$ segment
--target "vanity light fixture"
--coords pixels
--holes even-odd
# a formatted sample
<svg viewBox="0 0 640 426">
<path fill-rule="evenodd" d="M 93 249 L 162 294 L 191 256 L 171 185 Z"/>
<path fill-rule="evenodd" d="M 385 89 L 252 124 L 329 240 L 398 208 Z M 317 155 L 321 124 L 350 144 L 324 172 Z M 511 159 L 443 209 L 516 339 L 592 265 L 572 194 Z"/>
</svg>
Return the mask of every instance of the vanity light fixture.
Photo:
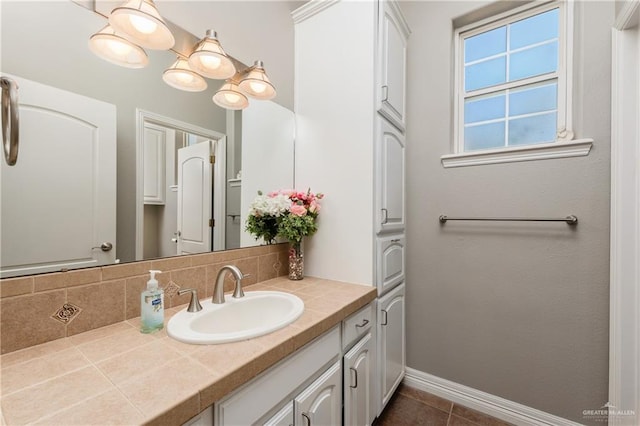
<svg viewBox="0 0 640 426">
<path fill-rule="evenodd" d="M 234 78 L 227 80 L 223 86 L 217 91 L 213 97 L 213 102 L 223 108 L 233 110 L 238 110 L 246 108 L 249 104 L 248 99 L 238 86 L 238 81 L 234 75 Z"/>
<path fill-rule="evenodd" d="M 160 50 L 167 50 L 173 47 L 175 43 L 174 37 L 161 16 L 152 0 L 128 0 L 123 5 L 113 9 L 109 17 L 109 22 L 116 31 L 126 36 L 135 43 L 143 47 Z"/>
<path fill-rule="evenodd" d="M 228 79 L 236 74 L 235 66 L 223 49 L 217 38 L 217 33 L 212 30 L 207 30 L 204 38 L 199 41 L 193 51 L 190 55 L 188 61 L 192 69 L 203 76 L 214 79 Z"/>
<path fill-rule="evenodd" d="M 195 92 L 203 91 L 207 89 L 207 83 L 203 77 L 191 69 L 188 62 L 185 58 L 178 56 L 177 60 L 163 73 L 163 80 L 169 85 L 177 89 L 186 91 Z"/>
<path fill-rule="evenodd" d="M 268 78 L 264 69 L 263 61 L 257 60 L 252 67 L 245 71 L 245 75 L 240 82 L 239 86 L 246 94 L 255 99 L 262 100 L 268 100 L 274 98 L 276 95 L 276 91 L 273 85 Z"/>
<path fill-rule="evenodd" d="M 89 40 L 89 47 L 92 52 L 101 58 L 114 64 L 130 68 L 144 68 L 148 63 L 148 57 L 145 51 L 140 47 L 126 39 L 116 34 L 115 30 L 108 24 L 98 32 L 92 35 Z"/>
</svg>

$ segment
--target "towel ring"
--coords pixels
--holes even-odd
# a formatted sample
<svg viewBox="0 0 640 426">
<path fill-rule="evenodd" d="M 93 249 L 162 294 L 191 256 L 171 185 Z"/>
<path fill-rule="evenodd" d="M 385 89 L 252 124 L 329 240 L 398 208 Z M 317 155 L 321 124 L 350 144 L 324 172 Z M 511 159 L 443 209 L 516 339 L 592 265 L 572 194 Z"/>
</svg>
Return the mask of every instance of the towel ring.
<svg viewBox="0 0 640 426">
<path fill-rule="evenodd" d="M 15 165 L 17 161 L 19 145 L 19 123 L 18 100 L 18 86 L 15 81 L 6 77 L 0 77 L 0 85 L 2 89 L 1 112 L 2 132 L 4 156 L 6 161 L 9 166 Z"/>
</svg>

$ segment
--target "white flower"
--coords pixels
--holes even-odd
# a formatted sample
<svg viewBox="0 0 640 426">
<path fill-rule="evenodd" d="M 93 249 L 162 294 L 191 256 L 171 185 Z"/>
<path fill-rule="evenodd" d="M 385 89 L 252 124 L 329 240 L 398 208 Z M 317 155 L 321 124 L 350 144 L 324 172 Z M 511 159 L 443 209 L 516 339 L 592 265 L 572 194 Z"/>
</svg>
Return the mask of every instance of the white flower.
<svg viewBox="0 0 640 426">
<path fill-rule="evenodd" d="M 271 197 L 263 195 L 258 195 L 250 205 L 249 214 L 255 216 L 263 216 L 268 215 L 277 217 L 288 211 L 291 204 L 291 202 L 288 196 L 279 193 L 278 195 Z"/>
</svg>

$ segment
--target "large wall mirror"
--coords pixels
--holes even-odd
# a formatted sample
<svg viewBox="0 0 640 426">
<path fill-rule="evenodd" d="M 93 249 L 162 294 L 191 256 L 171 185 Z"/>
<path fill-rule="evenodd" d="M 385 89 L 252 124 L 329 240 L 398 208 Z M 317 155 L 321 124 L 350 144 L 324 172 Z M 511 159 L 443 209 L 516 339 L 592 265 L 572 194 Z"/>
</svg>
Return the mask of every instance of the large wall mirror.
<svg viewBox="0 0 640 426">
<path fill-rule="evenodd" d="M 243 111 L 227 111 L 215 105 L 211 98 L 223 81 L 207 79 L 208 90 L 197 93 L 183 92 L 164 84 L 161 73 L 175 61 L 175 52 L 147 50 L 149 65 L 142 69 L 128 69 L 107 63 L 90 52 L 87 39 L 107 23 L 104 17 L 69 0 L 35 2 L 3 1 L 1 5 L 1 73 L 19 81 L 21 148 L 16 166 L 1 165 L 1 244 L 2 278 L 15 276 L 256 245 L 260 243 L 243 231 L 248 205 L 258 192 L 294 186 L 294 117 L 289 102 L 254 101 Z M 233 21 L 242 30 L 242 16 L 215 16 L 216 20 Z M 185 10 L 188 2 L 177 2 L 166 9 Z M 293 85 L 289 80 L 282 89 L 288 99 Z M 211 176 L 202 173 L 205 162 Z M 232 48 L 225 47 L 232 56 Z"/>
</svg>

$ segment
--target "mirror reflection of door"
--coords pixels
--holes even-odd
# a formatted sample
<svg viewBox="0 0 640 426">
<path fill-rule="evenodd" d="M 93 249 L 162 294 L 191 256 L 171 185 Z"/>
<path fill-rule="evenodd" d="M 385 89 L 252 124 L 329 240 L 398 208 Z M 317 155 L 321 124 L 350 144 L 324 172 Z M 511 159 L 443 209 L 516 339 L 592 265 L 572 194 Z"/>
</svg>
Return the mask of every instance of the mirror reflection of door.
<svg viewBox="0 0 640 426">
<path fill-rule="evenodd" d="M 115 218 L 116 208 L 116 109 L 114 105 L 18 77 L 2 74 L 18 82 L 19 91 L 20 141 L 18 160 L 15 166 L 7 166 L 3 159 L 1 169 L 1 265 L 0 274 L 3 278 L 13 276 L 111 264 L 115 262 L 116 230 Z"/>
<path fill-rule="evenodd" d="M 142 185 L 143 195 L 143 259 L 207 252 L 224 249 L 224 230 L 215 228 L 216 218 L 223 217 L 225 209 L 224 202 L 224 180 L 217 177 L 224 175 L 225 161 L 214 161 L 217 154 L 224 159 L 226 138 L 222 137 L 217 139 L 188 132 L 184 128 L 172 127 L 170 123 L 144 120 L 142 133 L 143 163 L 143 180 Z"/>
<path fill-rule="evenodd" d="M 212 154 L 212 141 L 206 140 L 198 143 L 197 138 L 193 137 L 187 138 L 192 144 L 178 150 L 178 159 L 177 244 L 178 254 L 188 254 L 208 252 L 212 250 L 213 225 L 212 208 L 212 194 L 213 190 L 212 169 L 216 159 Z"/>
</svg>

